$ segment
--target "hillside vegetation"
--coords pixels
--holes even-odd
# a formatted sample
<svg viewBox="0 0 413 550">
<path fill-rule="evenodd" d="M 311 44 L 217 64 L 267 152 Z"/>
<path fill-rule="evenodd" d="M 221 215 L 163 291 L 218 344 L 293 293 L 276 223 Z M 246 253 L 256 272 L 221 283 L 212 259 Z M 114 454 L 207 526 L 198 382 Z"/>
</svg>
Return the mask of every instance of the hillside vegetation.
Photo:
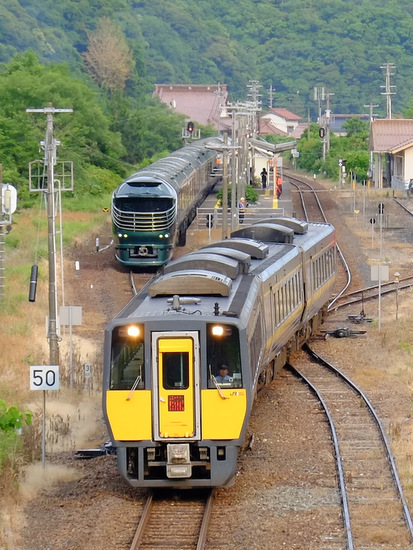
<svg viewBox="0 0 413 550">
<path fill-rule="evenodd" d="M 274 105 L 290 107 L 301 116 L 307 116 L 307 107 L 315 116 L 317 107 L 313 99 L 313 87 L 322 85 L 333 95 L 332 107 L 335 112 L 346 113 L 364 112 L 364 105 L 372 102 L 379 105 L 377 111 L 383 116 L 385 112 L 385 102 L 381 94 L 385 79 L 381 66 L 388 62 L 397 65 L 392 83 L 396 94 L 393 98 L 395 113 L 406 109 L 412 97 L 410 81 L 413 67 L 413 4 L 408 0 L 261 0 L 240 0 L 233 2 L 217 0 L 65 0 L 57 3 L 51 0 L 12 0 L 0 6 L 0 61 L 8 62 L 14 54 L 33 48 L 39 55 L 42 62 L 66 62 L 75 74 L 81 75 L 84 70 L 84 54 L 88 49 L 90 34 L 105 16 L 110 19 L 122 30 L 133 55 L 134 71 L 127 83 L 128 94 L 136 95 L 137 88 L 151 92 L 153 83 L 227 83 L 234 99 L 245 98 L 248 79 L 260 80 L 264 105 L 268 105 L 268 95 L 271 84 L 274 91 Z"/>
<path fill-rule="evenodd" d="M 227 83 L 231 100 L 246 99 L 248 80 L 259 80 L 263 110 L 268 106 L 270 85 L 273 91 L 273 106 L 286 107 L 307 119 L 309 111 L 314 121 L 318 109 L 313 97 L 313 86 L 324 86 L 331 95 L 332 112 L 361 113 L 369 102 L 379 105 L 374 111 L 385 116 L 385 102 L 380 94 L 385 83 L 382 64 L 395 63 L 393 112 L 413 113 L 411 77 L 413 73 L 413 4 L 407 0 L 270 0 L 140 0 L 9 0 L 0 4 L 0 159 L 3 181 L 12 183 L 18 190 L 18 209 L 13 218 L 13 229 L 6 239 L 6 298 L 0 305 L 3 317 L 0 344 L 3 354 L 0 370 L 0 446 L 6 451 L 0 457 L 0 489 L 12 484 L 22 459 L 22 444 L 15 429 L 31 418 L 20 405 L 27 398 L 27 389 L 15 372 L 26 372 L 30 361 L 43 361 L 42 351 L 37 344 L 36 331 L 43 333 L 47 294 L 41 291 L 32 308 L 27 299 L 31 263 L 39 263 L 39 287 L 45 289 L 47 274 L 47 235 L 41 194 L 28 192 L 29 162 L 44 157 L 40 142 L 45 139 L 46 116 L 26 112 L 27 107 L 41 109 L 50 103 L 56 108 L 73 109 L 73 113 L 57 113 L 54 118 L 54 134 L 59 141 L 58 160 L 74 161 L 74 191 L 64 194 L 64 246 L 76 235 L 93 234 L 93 228 L 103 222 L 102 208 L 109 206 L 111 192 L 125 175 L 181 146 L 181 132 L 186 117 L 172 112 L 152 96 L 154 83 Z M 364 180 L 368 166 L 368 126 L 349 121 L 347 139 L 332 137 L 331 150 L 325 162 L 321 162 L 322 146 L 317 127 L 313 124 L 298 145 L 298 167 L 337 178 L 339 157 L 346 158 L 348 172 Z M 38 456 L 38 441 L 24 447 Z M 201 128 L 203 137 L 214 134 L 213 128 Z M 67 215 L 69 209 L 77 212 L 71 221 Z M 39 212 L 28 208 L 36 202 Z"/>
</svg>

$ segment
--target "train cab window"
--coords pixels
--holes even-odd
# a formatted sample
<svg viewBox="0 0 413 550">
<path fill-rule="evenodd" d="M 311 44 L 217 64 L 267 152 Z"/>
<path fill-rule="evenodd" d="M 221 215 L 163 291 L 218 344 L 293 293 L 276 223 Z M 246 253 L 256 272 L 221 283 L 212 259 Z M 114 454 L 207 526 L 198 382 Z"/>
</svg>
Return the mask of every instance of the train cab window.
<svg viewBox="0 0 413 550">
<path fill-rule="evenodd" d="M 144 351 L 143 330 L 143 326 L 119 326 L 114 329 L 112 335 L 112 342 L 109 389 L 113 390 L 119 390 L 144 389 Z"/>
<path fill-rule="evenodd" d="M 234 326 L 217 323 L 207 325 L 207 372 L 208 388 L 215 388 L 218 386 L 224 388 L 243 387 L 239 336 L 238 328 Z M 229 368 L 225 376 L 220 375 L 220 366 L 225 365 Z"/>
<path fill-rule="evenodd" d="M 137 196 L 139 197 L 116 199 L 116 207 L 123 212 L 137 212 L 141 213 L 148 212 L 167 212 L 174 206 L 174 202 L 172 198 L 154 197 L 143 197 Z"/>
<path fill-rule="evenodd" d="M 189 356 L 187 352 L 163 352 L 162 357 L 163 385 L 164 389 L 187 389 L 189 386 Z"/>
</svg>

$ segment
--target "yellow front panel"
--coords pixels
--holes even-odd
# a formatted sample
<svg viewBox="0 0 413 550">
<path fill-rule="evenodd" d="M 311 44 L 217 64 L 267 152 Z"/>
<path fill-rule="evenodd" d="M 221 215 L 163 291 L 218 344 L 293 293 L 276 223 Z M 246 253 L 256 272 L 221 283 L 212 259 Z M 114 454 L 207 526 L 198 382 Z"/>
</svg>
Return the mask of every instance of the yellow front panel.
<svg viewBox="0 0 413 550">
<path fill-rule="evenodd" d="M 212 390 L 208 389 L 201 392 L 202 402 L 202 435 L 203 439 L 238 439 L 240 436 L 247 408 L 247 394 L 245 389 L 221 389 L 221 392 L 226 399 L 222 398 L 216 389 Z"/>
<path fill-rule="evenodd" d="M 151 440 L 152 436 L 151 392 L 146 390 L 137 390 L 132 393 L 130 400 L 127 399 L 131 392 L 122 390 L 112 390 L 106 392 L 106 398 L 107 414 L 113 433 L 114 439 L 122 441 Z"/>
<path fill-rule="evenodd" d="M 193 340 L 190 338 L 183 338 L 169 339 L 158 339 L 159 362 L 158 366 L 159 370 L 159 435 L 163 438 L 183 438 L 192 437 L 195 431 L 194 420 L 195 415 L 194 408 Z M 187 356 L 188 360 L 187 368 L 188 374 L 188 381 L 187 388 L 175 387 L 177 388 L 164 387 L 164 367 L 165 369 L 164 360 L 166 354 L 181 354 Z"/>
</svg>

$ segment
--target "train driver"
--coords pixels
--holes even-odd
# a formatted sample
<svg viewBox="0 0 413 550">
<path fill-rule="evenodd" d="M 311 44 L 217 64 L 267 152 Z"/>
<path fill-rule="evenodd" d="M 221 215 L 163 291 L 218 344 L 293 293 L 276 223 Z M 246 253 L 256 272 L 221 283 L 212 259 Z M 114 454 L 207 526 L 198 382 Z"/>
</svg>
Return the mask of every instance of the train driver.
<svg viewBox="0 0 413 550">
<path fill-rule="evenodd" d="M 228 383 L 232 381 L 231 377 L 228 375 L 229 370 L 227 365 L 224 364 L 219 367 L 218 371 L 219 373 L 216 377 L 216 382 L 219 383 Z"/>
</svg>

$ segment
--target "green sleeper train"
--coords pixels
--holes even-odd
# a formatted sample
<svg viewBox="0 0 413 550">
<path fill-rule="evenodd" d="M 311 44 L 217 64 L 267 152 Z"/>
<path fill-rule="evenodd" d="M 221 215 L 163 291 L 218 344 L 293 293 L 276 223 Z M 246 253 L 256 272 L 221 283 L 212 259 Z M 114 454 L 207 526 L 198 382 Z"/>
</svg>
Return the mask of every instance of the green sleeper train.
<svg viewBox="0 0 413 550">
<path fill-rule="evenodd" d="M 218 138 L 207 138 L 190 143 L 168 156 L 134 173 L 118 186 L 112 196 L 111 206 L 112 228 L 115 241 L 116 257 L 121 264 L 128 266 L 162 266 L 171 259 L 175 245 L 185 245 L 187 228 L 195 217 L 197 208 L 204 200 L 216 183 L 220 173 L 219 150 L 223 142 Z"/>
</svg>

